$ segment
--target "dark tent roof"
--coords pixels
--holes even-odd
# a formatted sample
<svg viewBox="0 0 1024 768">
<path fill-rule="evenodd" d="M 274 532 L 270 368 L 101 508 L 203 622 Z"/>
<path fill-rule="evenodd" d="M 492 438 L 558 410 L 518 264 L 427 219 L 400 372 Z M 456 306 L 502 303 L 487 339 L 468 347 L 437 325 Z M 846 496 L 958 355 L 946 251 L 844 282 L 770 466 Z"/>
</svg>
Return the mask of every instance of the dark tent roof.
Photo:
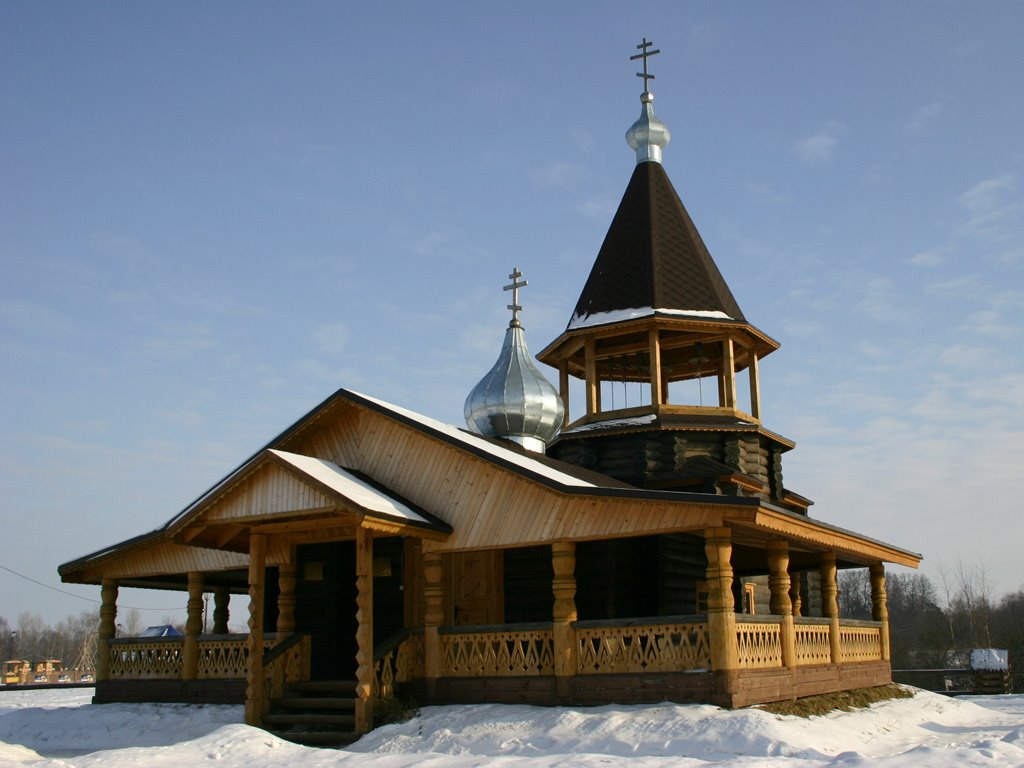
<svg viewBox="0 0 1024 768">
<path fill-rule="evenodd" d="M 636 166 L 577 304 L 574 318 L 581 318 L 598 313 L 637 308 L 667 309 L 686 311 L 720 311 L 733 320 L 745 320 L 741 310 L 713 260 L 661 164 L 656 162 L 642 162 Z"/>
</svg>

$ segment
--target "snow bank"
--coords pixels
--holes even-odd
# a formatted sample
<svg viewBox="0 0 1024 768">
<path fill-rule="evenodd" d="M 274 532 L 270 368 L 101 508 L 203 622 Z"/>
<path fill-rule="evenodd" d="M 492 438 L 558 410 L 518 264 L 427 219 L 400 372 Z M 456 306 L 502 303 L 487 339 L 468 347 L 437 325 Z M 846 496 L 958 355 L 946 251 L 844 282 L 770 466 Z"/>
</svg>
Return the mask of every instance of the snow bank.
<svg viewBox="0 0 1024 768">
<path fill-rule="evenodd" d="M 1024 696 L 995 696 L 955 699 L 921 692 L 912 699 L 883 702 L 867 710 L 806 719 L 773 715 L 757 710 L 728 711 L 701 705 L 611 706 L 583 709 L 495 705 L 428 707 L 410 722 L 381 727 L 346 750 L 318 750 L 294 745 L 241 723 L 242 707 L 166 705 L 88 705 L 90 692 L 44 692 L 0 692 L 0 768 L 135 768 L 177 768 L 208 765 L 220 768 L 322 768 L 329 766 L 369 768 L 441 767 L 538 768 L 573 766 L 588 768 L 627 765 L 631 768 L 753 768 L 883 768 L 989 766 L 1024 767 Z"/>
</svg>

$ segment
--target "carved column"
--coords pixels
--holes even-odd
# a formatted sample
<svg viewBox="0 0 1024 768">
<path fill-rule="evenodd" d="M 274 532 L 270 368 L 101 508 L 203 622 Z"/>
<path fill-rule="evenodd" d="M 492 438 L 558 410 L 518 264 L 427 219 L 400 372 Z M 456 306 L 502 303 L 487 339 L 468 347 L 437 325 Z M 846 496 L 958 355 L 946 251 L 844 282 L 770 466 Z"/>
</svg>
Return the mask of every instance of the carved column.
<svg viewBox="0 0 1024 768">
<path fill-rule="evenodd" d="M 278 640 L 284 640 L 283 636 L 295 631 L 295 616 L 296 596 L 295 592 L 297 577 L 297 566 L 295 561 L 293 548 L 289 556 L 288 562 L 279 563 L 278 574 L 279 593 L 278 598 L 278 616 L 276 630 L 279 636 Z"/>
<path fill-rule="evenodd" d="M 871 564 L 869 569 L 871 585 L 872 609 L 872 619 L 881 623 L 880 633 L 881 655 L 882 660 L 887 661 L 891 660 L 889 629 L 885 568 L 883 563 Z"/>
<path fill-rule="evenodd" d="M 230 592 L 228 587 L 217 587 L 214 591 L 213 634 L 220 635 L 229 634 L 229 610 Z"/>
<path fill-rule="evenodd" d="M 111 658 L 110 641 L 116 634 L 116 621 L 118 590 L 118 581 L 105 578 L 101 582 L 101 596 L 100 619 L 97 642 L 96 677 L 97 682 L 109 680 L 110 676 L 110 662 Z"/>
<path fill-rule="evenodd" d="M 259 534 L 250 534 L 248 583 L 249 587 L 249 626 L 247 668 L 246 680 L 245 723 L 260 727 L 266 705 L 263 673 L 264 639 L 263 625 L 264 621 L 266 537 Z"/>
<path fill-rule="evenodd" d="M 554 597 L 553 620 L 554 667 L 556 679 L 556 692 L 561 697 L 569 697 L 571 690 L 571 678 L 577 673 L 577 647 L 575 633 L 571 623 L 577 620 L 577 611 L 575 601 L 576 586 L 575 572 L 575 544 L 571 542 L 554 542 L 552 548 L 553 581 L 552 585 Z"/>
<path fill-rule="evenodd" d="M 723 527 L 705 529 L 705 549 L 708 562 L 706 576 L 708 587 L 708 614 L 711 666 L 716 675 L 716 693 L 730 698 L 734 691 L 738 666 L 738 656 L 736 632 L 735 607 L 732 589 L 733 571 L 731 564 L 731 554 L 732 550 L 730 529 Z"/>
<path fill-rule="evenodd" d="M 204 592 L 203 573 L 193 571 L 188 573 L 187 580 L 188 595 L 185 632 L 183 647 L 183 662 L 181 676 L 183 680 L 194 680 L 197 676 L 199 656 L 198 639 L 203 627 L 203 596 Z"/>
<path fill-rule="evenodd" d="M 373 653 L 373 541 L 371 532 L 361 527 L 356 530 L 356 552 L 356 659 L 357 665 L 356 678 L 355 728 L 357 734 L 367 733 L 373 726 L 373 680 L 374 676 Z"/>
<path fill-rule="evenodd" d="M 772 541 L 767 544 L 767 557 L 769 566 L 770 608 L 771 614 L 781 616 L 780 635 L 783 667 L 796 667 L 796 650 L 795 631 L 790 593 L 791 583 L 788 571 L 789 563 L 788 544 L 784 541 Z"/>
<path fill-rule="evenodd" d="M 424 593 L 424 669 L 426 689 L 429 700 L 435 696 L 437 679 L 441 676 L 441 645 L 438 630 L 444 619 L 443 600 L 443 561 L 441 552 L 424 550 L 423 555 Z"/>
<path fill-rule="evenodd" d="M 836 580 L 836 553 L 826 553 L 821 556 L 820 574 L 821 578 L 822 613 L 830 619 L 830 635 L 829 633 L 831 662 L 835 664 L 841 663 L 842 659 L 840 636 L 840 625 L 838 603 L 838 590 Z"/>
<path fill-rule="evenodd" d="M 801 593 L 802 585 L 802 573 L 798 571 L 790 572 L 790 598 L 792 606 L 792 612 L 794 617 L 802 616 L 802 597 Z"/>
</svg>

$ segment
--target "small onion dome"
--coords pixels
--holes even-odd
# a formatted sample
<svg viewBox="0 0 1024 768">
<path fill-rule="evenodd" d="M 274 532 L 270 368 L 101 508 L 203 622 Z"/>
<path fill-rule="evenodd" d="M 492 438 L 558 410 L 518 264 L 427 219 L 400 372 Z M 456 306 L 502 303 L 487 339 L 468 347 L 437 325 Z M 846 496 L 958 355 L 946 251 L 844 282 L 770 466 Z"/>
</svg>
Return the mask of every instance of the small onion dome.
<svg viewBox="0 0 1024 768">
<path fill-rule="evenodd" d="M 553 439 L 561 427 L 564 410 L 563 403 L 556 390 L 535 365 L 527 347 L 524 330 L 516 319 L 507 328 L 500 355 L 494 365 L 469 394 L 465 403 L 464 414 L 470 430 L 483 436 L 505 438 L 517 443 L 532 451 L 543 453 L 546 443 Z"/>
<path fill-rule="evenodd" d="M 656 117 L 653 108 L 654 95 L 646 90 L 641 96 L 642 108 L 641 116 L 634 123 L 626 133 L 626 141 L 636 152 L 637 164 L 650 161 L 662 163 L 662 150 L 669 142 L 671 137 L 667 126 Z"/>
</svg>

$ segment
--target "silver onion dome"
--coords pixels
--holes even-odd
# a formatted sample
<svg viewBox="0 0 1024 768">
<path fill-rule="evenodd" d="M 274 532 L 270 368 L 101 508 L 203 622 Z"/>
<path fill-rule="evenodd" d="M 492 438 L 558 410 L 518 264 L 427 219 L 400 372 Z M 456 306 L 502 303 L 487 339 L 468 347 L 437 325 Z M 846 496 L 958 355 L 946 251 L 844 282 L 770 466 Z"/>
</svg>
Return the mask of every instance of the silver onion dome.
<svg viewBox="0 0 1024 768">
<path fill-rule="evenodd" d="M 667 126 L 656 117 L 653 107 L 654 95 L 646 90 L 641 96 L 642 110 L 640 117 L 633 124 L 626 133 L 626 139 L 630 147 L 636 150 L 637 164 L 648 161 L 662 163 L 662 150 L 669 143 L 671 136 Z"/>
<path fill-rule="evenodd" d="M 489 371 L 471 391 L 465 402 L 464 414 L 470 430 L 483 436 L 505 438 L 536 452 L 543 452 L 546 444 L 556 435 L 562 424 L 564 407 L 557 391 L 536 366 L 527 348 L 524 330 L 518 318 L 518 289 L 526 285 L 526 281 L 518 281 L 522 274 L 517 267 L 509 276 L 514 282 L 504 289 L 513 291 L 513 302 L 509 307 L 513 312 L 498 359 Z"/>
</svg>

